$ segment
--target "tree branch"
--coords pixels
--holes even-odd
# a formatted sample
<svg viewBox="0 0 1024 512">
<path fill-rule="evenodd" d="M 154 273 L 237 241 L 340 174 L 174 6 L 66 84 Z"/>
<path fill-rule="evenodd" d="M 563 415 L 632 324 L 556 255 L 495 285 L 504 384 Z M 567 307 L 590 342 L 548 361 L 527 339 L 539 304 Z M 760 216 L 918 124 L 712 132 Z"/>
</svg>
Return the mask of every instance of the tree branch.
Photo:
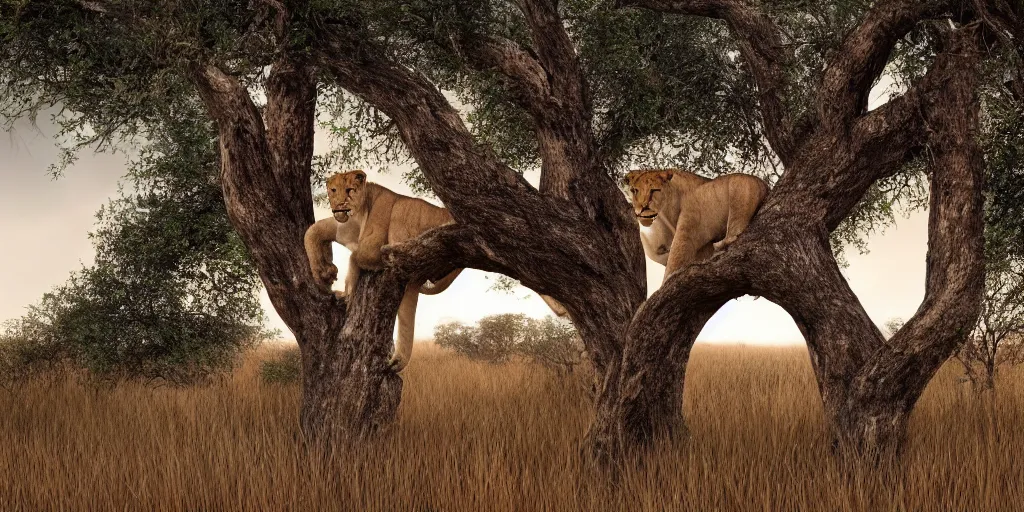
<svg viewBox="0 0 1024 512">
<path fill-rule="evenodd" d="M 661 12 L 701 16 L 725 21 L 733 36 L 737 40 L 742 57 L 749 65 L 758 89 L 761 114 L 766 137 L 784 165 L 790 165 L 795 150 L 794 121 L 790 118 L 783 99 L 784 90 L 787 85 L 785 77 L 785 68 L 792 55 L 783 43 L 782 30 L 765 13 L 745 0 L 616 0 L 616 7 L 638 6 Z"/>
<path fill-rule="evenodd" d="M 944 44 L 927 73 L 900 96 L 891 100 L 884 105 L 854 120 L 849 130 L 850 153 L 862 156 L 831 181 L 831 187 L 825 196 L 830 200 L 825 219 L 826 225 L 830 231 L 835 229 L 861 199 L 869 187 L 878 180 L 891 176 L 902 169 L 907 162 L 922 151 L 927 143 L 929 126 L 924 113 L 936 96 L 941 94 L 962 71 L 963 60 L 960 47 Z"/>
<path fill-rule="evenodd" d="M 480 70 L 496 70 L 504 76 L 514 95 L 516 102 L 535 118 L 547 116 L 557 105 L 546 71 L 534 53 L 511 40 L 492 35 L 474 37 L 465 37 L 455 50 L 459 53 L 466 55 L 471 65 Z"/>
<path fill-rule="evenodd" d="M 436 281 L 457 268 L 474 268 L 494 272 L 509 273 L 509 270 L 496 263 L 484 241 L 472 230 L 456 224 L 451 224 L 431 229 L 414 238 L 397 244 L 384 246 L 381 251 L 382 259 L 387 266 L 395 269 L 408 276 L 409 280 L 428 279 Z"/>
<path fill-rule="evenodd" d="M 505 78 L 514 96 L 515 101 L 531 115 L 540 148 L 542 166 L 541 171 L 540 190 L 546 194 L 564 198 L 570 198 L 570 182 L 592 171 L 594 151 L 590 108 L 584 77 L 576 52 L 557 10 L 556 2 L 548 0 L 523 0 L 517 3 L 530 29 L 534 48 L 526 49 L 512 41 L 493 35 L 453 35 L 452 40 L 457 45 L 456 52 L 467 55 L 470 65 L 481 70 L 497 69 Z"/>
<path fill-rule="evenodd" d="M 845 126 L 856 117 L 866 113 L 870 90 L 881 74 L 896 43 L 922 19 L 940 14 L 949 8 L 951 3 L 947 0 L 889 0 L 876 3 L 859 24 L 846 37 L 825 70 L 817 100 L 819 119 L 823 124 L 834 127 Z"/>
<path fill-rule="evenodd" d="M 931 187 L 929 213 L 929 243 L 925 297 L 917 312 L 867 364 L 856 384 L 862 393 L 892 392 L 897 388 L 874 386 L 881 374 L 913 386 L 924 387 L 932 374 L 919 372 L 919 368 L 935 368 L 965 341 L 980 312 L 984 292 L 983 185 L 984 164 L 983 153 L 978 141 L 980 108 L 976 93 L 979 61 L 975 26 L 953 31 L 948 37 L 948 54 L 957 72 L 925 105 L 926 122 L 930 128 L 929 137 Z"/>
<path fill-rule="evenodd" d="M 211 63 L 197 63 L 192 66 L 191 78 L 218 129 L 221 155 L 221 179 L 229 218 L 251 252 L 263 282 L 276 309 L 301 340 L 303 337 L 303 308 L 311 305 L 305 300 L 321 302 L 315 297 L 317 289 L 310 272 L 302 241 L 305 230 L 313 220 L 312 199 L 309 193 L 309 162 L 312 152 L 312 74 L 298 71 L 286 61 L 279 61 L 271 72 L 268 88 L 267 126 L 246 89 L 234 78 Z M 296 142 L 288 137 L 288 131 L 309 135 L 309 141 Z"/>
</svg>

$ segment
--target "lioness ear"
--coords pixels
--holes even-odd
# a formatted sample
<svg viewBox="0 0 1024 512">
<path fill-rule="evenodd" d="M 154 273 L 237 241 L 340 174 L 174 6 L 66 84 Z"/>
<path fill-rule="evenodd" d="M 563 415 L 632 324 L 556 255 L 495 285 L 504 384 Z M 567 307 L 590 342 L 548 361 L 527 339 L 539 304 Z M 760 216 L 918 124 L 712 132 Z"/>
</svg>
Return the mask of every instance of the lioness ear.
<svg viewBox="0 0 1024 512">
<path fill-rule="evenodd" d="M 626 174 L 621 182 L 623 186 L 629 186 L 635 179 L 640 173 L 640 171 L 631 171 Z"/>
<path fill-rule="evenodd" d="M 366 173 L 360 170 L 355 170 L 357 171 L 353 171 L 356 181 L 361 184 L 366 182 Z"/>
<path fill-rule="evenodd" d="M 671 180 L 673 175 L 672 171 L 667 171 L 667 170 L 659 173 L 659 178 L 664 181 L 666 182 Z"/>
</svg>

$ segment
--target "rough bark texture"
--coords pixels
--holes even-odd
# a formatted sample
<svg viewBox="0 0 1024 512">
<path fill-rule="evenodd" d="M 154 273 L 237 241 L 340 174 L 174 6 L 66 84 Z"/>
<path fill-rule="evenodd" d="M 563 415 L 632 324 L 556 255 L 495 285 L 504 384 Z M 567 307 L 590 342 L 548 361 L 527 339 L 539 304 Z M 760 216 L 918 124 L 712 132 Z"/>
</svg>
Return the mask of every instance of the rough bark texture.
<svg viewBox="0 0 1024 512">
<path fill-rule="evenodd" d="M 301 345 L 303 364 L 303 390 L 300 423 L 304 434 L 321 445 L 364 440 L 370 438 L 393 422 L 397 414 L 402 392 L 402 379 L 389 367 L 396 314 L 407 280 L 393 269 L 380 272 L 363 272 L 350 302 L 344 323 L 328 325 L 324 339 L 307 338 Z M 327 307 L 344 308 L 339 301 Z"/>
<path fill-rule="evenodd" d="M 401 393 L 401 380 L 389 367 L 395 315 L 407 277 L 394 271 L 364 275 L 349 306 L 320 289 L 312 279 L 302 241 L 305 230 L 313 221 L 313 207 L 310 187 L 316 90 L 312 66 L 284 55 L 273 64 L 267 82 L 267 103 L 262 116 L 245 88 L 211 62 L 194 66 L 193 80 L 219 131 L 222 167 L 221 177 L 229 218 L 250 251 L 273 305 L 297 338 L 303 357 L 303 391 L 300 423 L 308 442 L 322 446 L 335 441 L 362 439 L 391 422 L 396 413 Z"/>
</svg>

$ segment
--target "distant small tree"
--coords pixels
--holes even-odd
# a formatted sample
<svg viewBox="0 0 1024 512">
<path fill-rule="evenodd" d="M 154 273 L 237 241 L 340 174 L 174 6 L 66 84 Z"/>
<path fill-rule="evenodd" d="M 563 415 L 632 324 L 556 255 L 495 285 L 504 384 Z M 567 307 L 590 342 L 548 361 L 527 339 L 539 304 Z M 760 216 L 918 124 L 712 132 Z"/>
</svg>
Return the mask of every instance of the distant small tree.
<svg viewBox="0 0 1024 512">
<path fill-rule="evenodd" d="M 544 366 L 561 374 L 571 374 L 585 359 L 585 349 L 581 339 L 571 323 L 549 316 L 541 320 L 534 320 L 530 322 L 528 334 L 517 348 L 517 352 Z"/>
<path fill-rule="evenodd" d="M 986 281 L 986 288 L 981 313 L 972 335 L 957 355 L 973 388 L 978 391 L 993 390 L 1000 367 L 1011 366 L 1024 363 L 1024 265 L 1016 261 L 997 261 L 990 263 Z"/>
<path fill-rule="evenodd" d="M 515 346 L 523 340 L 529 318 L 521 314 L 502 314 L 485 317 L 479 321 L 478 326 L 470 326 L 457 322 L 452 322 L 435 327 L 435 342 L 440 346 L 451 349 L 469 358 L 499 364 L 507 361 L 515 354 Z"/>
<path fill-rule="evenodd" d="M 438 325 L 435 330 L 435 342 L 440 346 L 451 349 L 467 357 L 496 364 L 503 363 L 516 356 L 525 358 L 560 373 L 570 373 L 583 361 L 585 353 L 582 342 L 574 327 L 568 322 L 550 316 L 538 321 L 522 314 L 501 314 L 483 317 L 475 327 L 456 322 Z"/>
<path fill-rule="evenodd" d="M 902 328 L 905 322 L 902 318 L 898 317 L 893 317 L 886 321 L 884 326 L 888 337 L 892 337 L 897 331 Z"/>
</svg>

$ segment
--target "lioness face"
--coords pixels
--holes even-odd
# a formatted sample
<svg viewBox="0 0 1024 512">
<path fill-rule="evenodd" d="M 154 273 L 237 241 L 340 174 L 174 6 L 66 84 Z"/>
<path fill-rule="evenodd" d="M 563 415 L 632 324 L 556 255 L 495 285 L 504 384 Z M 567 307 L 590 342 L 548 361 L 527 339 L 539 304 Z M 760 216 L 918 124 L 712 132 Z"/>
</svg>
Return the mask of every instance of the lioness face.
<svg viewBox="0 0 1024 512">
<path fill-rule="evenodd" d="M 364 187 L 366 180 L 366 175 L 363 171 L 358 170 L 336 174 L 329 178 L 327 182 L 327 192 L 332 211 L 336 220 L 343 223 L 348 221 L 352 211 L 360 209 L 363 203 Z"/>
<path fill-rule="evenodd" d="M 664 197 L 663 189 L 672 178 L 672 173 L 668 171 L 634 171 L 627 174 L 625 180 L 638 222 L 645 227 L 650 227 L 659 214 Z"/>
</svg>

